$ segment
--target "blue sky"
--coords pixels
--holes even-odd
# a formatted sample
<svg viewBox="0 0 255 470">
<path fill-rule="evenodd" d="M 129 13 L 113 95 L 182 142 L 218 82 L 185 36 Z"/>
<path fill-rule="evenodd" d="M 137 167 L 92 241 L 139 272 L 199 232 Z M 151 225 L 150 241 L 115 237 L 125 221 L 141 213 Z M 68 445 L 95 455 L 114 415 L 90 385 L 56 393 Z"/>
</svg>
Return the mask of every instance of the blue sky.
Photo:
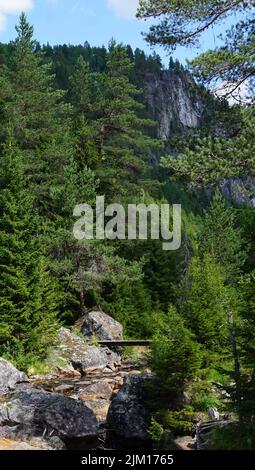
<svg viewBox="0 0 255 470">
<path fill-rule="evenodd" d="M 140 47 L 148 52 L 152 50 L 143 39 L 141 32 L 148 28 L 148 24 L 136 19 L 134 14 L 138 0 L 0 0 L 0 42 L 7 42 L 15 37 L 15 31 L 14 27 L 21 9 L 26 11 L 30 22 L 34 25 L 36 38 L 42 43 L 59 44 L 65 43 L 78 44 L 89 41 L 91 45 L 106 45 L 113 36 L 119 42 L 130 44 L 133 48 Z M 220 30 L 218 28 L 208 32 L 203 39 L 202 51 L 214 46 L 217 35 Z M 184 64 L 186 58 L 194 57 L 198 52 L 179 48 L 175 54 Z M 168 58 L 161 47 L 155 50 L 162 56 L 164 62 L 168 63 Z"/>
</svg>

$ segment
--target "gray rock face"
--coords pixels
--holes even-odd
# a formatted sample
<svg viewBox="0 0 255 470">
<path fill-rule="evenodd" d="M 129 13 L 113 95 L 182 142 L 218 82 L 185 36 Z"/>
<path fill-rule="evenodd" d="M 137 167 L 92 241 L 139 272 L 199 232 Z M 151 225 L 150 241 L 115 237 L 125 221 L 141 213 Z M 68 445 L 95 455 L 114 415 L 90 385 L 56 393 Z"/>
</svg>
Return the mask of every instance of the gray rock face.
<svg viewBox="0 0 255 470">
<path fill-rule="evenodd" d="M 154 120 L 158 122 L 158 137 L 167 142 L 176 130 L 182 130 L 196 128 L 202 123 L 203 116 L 205 109 L 205 105 L 192 78 L 184 70 L 178 71 L 162 71 L 159 76 L 150 73 L 145 76 L 145 100 L 151 115 Z"/>
<path fill-rule="evenodd" d="M 0 358 L 0 395 L 3 395 L 11 391 L 12 391 L 20 384 L 28 383 L 28 379 L 26 375 L 18 370 L 9 362 L 4 359 Z"/>
<path fill-rule="evenodd" d="M 81 402 L 56 394 L 34 389 L 19 392 L 13 396 L 10 400 L 5 403 L 0 405 L 0 426 L 12 428 L 16 435 L 27 436 L 41 436 L 43 433 L 44 437 L 53 435 L 63 439 L 86 438 L 90 438 L 96 436 L 98 427 L 96 418 L 93 412 Z"/>
<path fill-rule="evenodd" d="M 120 356 L 116 353 L 107 348 L 100 348 L 91 346 L 87 346 L 86 352 L 82 356 L 76 357 L 72 357 L 72 363 L 74 367 L 80 370 L 85 374 L 90 373 L 96 370 L 103 370 L 107 368 L 114 370 L 119 365 L 121 361 Z"/>
<path fill-rule="evenodd" d="M 127 442 L 132 440 L 138 447 L 142 442 L 149 443 L 150 441 L 147 431 L 150 424 L 150 415 L 144 404 L 144 400 L 146 393 L 145 384 L 148 379 L 147 377 L 136 375 L 129 375 L 124 380 L 124 384 L 116 396 L 112 401 L 108 414 L 107 421 L 109 427 L 114 433 L 117 438 Z"/>
<path fill-rule="evenodd" d="M 97 339 L 102 341 L 107 340 L 121 340 L 123 337 L 123 329 L 121 324 L 108 315 L 100 311 L 93 311 L 88 314 L 82 319 L 81 326 L 81 331 L 85 337 L 89 337 L 96 336 Z"/>
<path fill-rule="evenodd" d="M 59 345 L 53 354 L 57 357 L 62 359 L 63 363 L 65 362 L 67 368 L 70 368 L 70 364 L 76 369 L 80 370 L 82 373 L 86 374 L 96 370 L 102 370 L 106 368 L 114 369 L 118 365 L 120 364 L 121 359 L 119 355 L 107 348 L 102 348 L 91 346 L 82 338 L 65 328 L 61 328 L 58 335 Z"/>
<path fill-rule="evenodd" d="M 223 180 L 219 182 L 220 189 L 225 198 L 231 203 L 240 206 L 244 206 L 254 208 L 255 206 L 255 176 L 250 176 L 252 177 L 234 178 L 227 180 Z"/>
</svg>

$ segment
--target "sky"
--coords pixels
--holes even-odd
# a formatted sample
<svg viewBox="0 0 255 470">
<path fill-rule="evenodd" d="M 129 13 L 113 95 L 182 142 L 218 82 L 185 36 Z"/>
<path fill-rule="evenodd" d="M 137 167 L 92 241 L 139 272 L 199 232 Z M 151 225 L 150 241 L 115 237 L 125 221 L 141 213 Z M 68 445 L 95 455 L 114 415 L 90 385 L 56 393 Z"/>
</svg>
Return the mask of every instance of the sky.
<svg viewBox="0 0 255 470">
<path fill-rule="evenodd" d="M 82 44 L 86 41 L 95 46 L 107 45 L 112 37 L 118 42 L 129 44 L 134 48 L 139 47 L 149 53 L 154 50 L 161 55 L 164 64 L 167 65 L 169 57 L 162 48 L 151 48 L 142 37 L 142 33 L 148 29 L 149 23 L 136 19 L 135 14 L 138 4 L 138 0 L 0 0 L 0 42 L 7 42 L 15 38 L 15 26 L 21 11 L 26 11 L 29 20 L 34 26 L 36 39 L 42 43 L 59 44 Z M 215 29 L 207 32 L 203 39 L 201 50 L 179 48 L 173 56 L 185 64 L 186 58 L 190 59 L 200 52 L 214 46 L 217 42 L 216 38 L 221 29 Z"/>
</svg>

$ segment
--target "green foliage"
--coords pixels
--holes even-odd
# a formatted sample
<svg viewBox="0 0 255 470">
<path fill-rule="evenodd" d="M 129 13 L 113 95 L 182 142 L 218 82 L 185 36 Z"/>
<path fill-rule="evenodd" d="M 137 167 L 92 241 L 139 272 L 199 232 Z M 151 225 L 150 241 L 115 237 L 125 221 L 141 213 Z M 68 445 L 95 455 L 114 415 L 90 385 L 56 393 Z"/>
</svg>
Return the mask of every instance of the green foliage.
<svg viewBox="0 0 255 470">
<path fill-rule="evenodd" d="M 245 450 L 254 450 L 255 446 L 255 441 L 254 426 L 240 426 L 237 422 L 236 424 L 229 425 L 220 429 L 216 429 L 210 437 L 208 445 L 209 450 L 226 450 L 230 451 Z"/>
<path fill-rule="evenodd" d="M 3 80 L 4 85 L 1 91 L 4 101 L 4 118 L 0 123 L 2 140 L 8 139 L 8 126 L 11 121 L 13 135 L 17 146 L 20 150 L 26 169 L 26 173 L 29 178 L 31 189 L 35 197 L 35 204 L 40 207 L 43 214 L 49 210 L 50 203 L 49 196 L 51 182 L 59 180 L 62 167 L 66 162 L 69 156 L 68 119 L 69 106 L 62 103 L 64 95 L 62 91 L 54 89 L 53 85 L 54 77 L 51 70 L 51 63 L 45 63 L 44 57 L 41 52 L 36 50 L 36 43 L 33 37 L 33 28 L 28 24 L 26 16 L 22 13 L 17 29 L 17 37 L 13 44 L 13 50 L 8 69 L 4 68 Z"/>
<path fill-rule="evenodd" d="M 135 196 L 139 196 L 141 192 L 137 185 L 137 180 L 145 175 L 146 169 L 145 157 L 147 157 L 148 149 L 161 149 L 162 145 L 159 141 L 150 137 L 145 130 L 155 126 L 153 121 L 139 116 L 144 107 L 137 99 L 142 92 L 130 80 L 130 74 L 134 68 L 124 47 L 113 42 L 109 44 L 105 72 L 91 72 L 81 58 L 77 64 L 75 77 L 72 78 L 75 113 L 80 122 L 80 132 L 87 132 L 90 125 L 98 159 L 95 169 L 100 181 L 100 191 L 108 196 L 110 200 L 117 194 L 122 198 L 131 193 Z M 82 153 L 81 145 L 78 152 Z"/>
<path fill-rule="evenodd" d="M 203 227 L 200 234 L 199 252 L 202 257 L 206 254 L 209 254 L 217 264 L 223 267 L 229 280 L 237 279 L 244 264 L 247 256 L 247 251 L 248 247 L 246 245 L 244 252 L 245 241 L 242 236 L 242 231 L 237 225 L 236 221 L 237 217 L 236 212 L 232 207 L 226 205 L 225 201 L 218 188 L 214 195 L 210 206 L 205 215 L 203 222 Z"/>
<path fill-rule="evenodd" d="M 153 321 L 152 302 L 150 296 L 150 291 L 144 286 L 143 279 L 130 278 L 128 283 L 119 281 L 114 286 L 106 285 L 102 293 L 102 298 L 100 302 L 104 310 L 109 312 L 113 317 L 123 325 L 125 337 L 134 338 L 134 339 L 151 337 L 153 333 Z"/>
<path fill-rule="evenodd" d="M 232 291 L 230 292 L 229 287 L 225 285 L 225 277 L 221 269 L 210 256 L 206 255 L 202 261 L 198 258 L 193 258 L 189 270 L 189 276 L 187 281 L 185 278 L 180 288 L 180 295 L 179 299 L 181 315 L 185 318 L 187 324 L 196 336 L 196 340 L 207 350 L 224 353 L 226 345 L 226 340 L 228 336 L 227 321 L 227 313 L 233 299 Z"/>
<path fill-rule="evenodd" d="M 91 342 L 94 347 L 99 347 L 99 342 L 96 336 L 97 335 L 93 335 L 91 339 Z"/>
<path fill-rule="evenodd" d="M 194 134 L 190 132 L 185 141 L 175 134 L 169 143 L 175 158 L 167 157 L 162 162 L 182 184 L 174 182 L 164 185 L 165 173 L 150 167 L 151 156 L 165 152 L 163 143 L 155 138 L 155 126 L 143 104 L 141 85 L 146 74 L 159 75 L 162 69 L 160 58 L 155 54 L 147 57 L 143 51 L 111 42 L 108 49 L 85 46 L 41 46 L 33 39 L 33 29 L 22 14 L 17 30 L 17 39 L 9 45 L 0 45 L 0 226 L 0 354 L 32 373 L 42 373 L 49 370 L 45 358 L 53 343 L 60 319 L 67 327 L 91 308 L 101 308 L 123 324 L 125 336 L 131 338 L 153 338 L 149 360 L 156 377 L 152 388 L 154 417 L 149 432 L 157 446 L 161 445 L 165 430 L 175 434 L 189 433 L 197 413 L 216 405 L 221 410 L 229 405 L 241 423 L 240 441 L 233 436 L 233 445 L 250 448 L 253 444 L 254 402 L 255 319 L 254 280 L 254 211 L 247 209 L 233 209 L 226 205 L 217 190 L 208 209 L 211 192 L 203 189 L 223 178 L 252 175 L 254 171 L 254 108 L 229 107 L 226 103 L 216 103 L 201 87 L 201 95 L 207 98 L 208 107 L 213 116 L 213 122 Z M 147 242 L 76 240 L 73 235 L 73 210 L 76 205 L 85 203 L 95 208 L 96 195 L 106 195 L 106 202 L 133 203 L 158 204 L 169 201 L 183 204 L 183 245 L 177 253 L 163 252 L 160 240 L 151 240 Z M 229 33 L 225 49 L 207 53 L 194 61 L 193 66 L 198 78 L 210 83 L 213 76 L 237 84 L 246 70 L 252 72 L 253 56 L 249 53 L 248 32 L 253 43 L 253 26 L 251 22 Z M 151 39 L 157 41 L 159 32 L 166 44 L 191 43 L 191 37 L 180 36 L 190 26 L 195 28 L 222 7 L 222 1 L 184 2 L 141 1 L 141 15 L 166 13 L 167 22 L 151 30 Z M 181 407 L 184 391 L 190 392 L 192 407 Z M 169 69 L 175 73 L 182 73 L 180 64 L 170 59 Z M 217 392 L 220 386 L 229 393 L 227 404 Z M 168 41 L 168 25 L 177 18 Z M 230 71 L 229 62 L 234 55 L 237 66 Z M 228 436 L 223 434 L 223 446 L 229 445 Z M 221 68 L 224 59 L 226 74 Z M 246 82 L 251 85 L 251 73 Z M 196 20 L 187 24 L 187 18 Z"/>
<path fill-rule="evenodd" d="M 59 295 L 56 290 L 57 285 L 49 276 L 47 261 L 40 245 L 40 239 L 38 235 L 38 219 L 33 208 L 33 199 L 24 184 L 24 171 L 20 161 L 20 153 L 11 141 L 0 160 L 1 193 L 0 198 L 0 238 L 1 242 L 0 255 L 0 286 L 1 290 L 0 307 L 1 324 L 0 329 L 0 354 L 12 358 L 23 368 L 32 360 L 45 356 L 49 347 L 52 343 L 57 326 L 56 317 Z"/>
<path fill-rule="evenodd" d="M 198 345 L 194 340 L 194 337 L 190 330 L 187 329 L 182 318 L 174 308 L 170 308 L 168 316 L 165 321 L 161 320 L 155 325 L 156 331 L 153 337 L 152 350 L 152 368 L 155 372 L 160 385 L 165 389 L 173 396 L 179 396 L 184 389 L 186 382 L 195 377 L 200 365 L 200 349 Z"/>
<path fill-rule="evenodd" d="M 179 154 L 177 160 L 175 156 L 170 156 L 162 158 L 162 166 L 171 170 L 175 178 L 184 182 L 189 182 L 194 186 L 203 187 L 207 187 L 216 183 L 221 179 L 248 176 L 254 173 L 255 165 L 255 151 L 254 144 L 255 140 L 254 131 L 254 109 L 239 109 L 239 123 L 234 132 L 228 135 L 223 138 L 214 136 L 194 138 L 190 145 L 186 145 Z"/>
<path fill-rule="evenodd" d="M 175 436 L 191 434 L 192 429 L 196 421 L 196 415 L 193 410 L 192 406 L 185 405 L 182 410 L 178 411 L 171 411 L 169 410 L 165 412 L 162 418 L 161 418 L 165 428 L 170 431 Z"/>
<path fill-rule="evenodd" d="M 194 409 L 194 411 L 200 412 L 202 411 L 207 413 L 209 409 L 215 408 L 222 411 L 223 407 L 219 394 L 216 393 L 215 390 L 212 390 L 212 382 L 204 380 L 199 380 L 201 381 L 193 382 L 190 392 L 192 398 L 191 402 Z"/>
<path fill-rule="evenodd" d="M 148 433 L 152 440 L 156 445 L 160 444 L 164 434 L 164 430 L 161 425 L 157 422 L 155 418 L 152 418 L 151 420 L 151 424 L 149 428 Z"/>
</svg>

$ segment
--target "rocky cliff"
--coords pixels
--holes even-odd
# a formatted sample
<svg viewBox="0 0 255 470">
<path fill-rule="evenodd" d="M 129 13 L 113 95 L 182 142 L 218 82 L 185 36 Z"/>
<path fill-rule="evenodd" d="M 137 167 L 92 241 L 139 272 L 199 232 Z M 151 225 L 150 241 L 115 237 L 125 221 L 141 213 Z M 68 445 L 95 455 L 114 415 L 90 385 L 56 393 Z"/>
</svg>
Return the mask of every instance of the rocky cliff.
<svg viewBox="0 0 255 470">
<path fill-rule="evenodd" d="M 196 84 L 190 74 L 183 69 L 162 70 L 159 74 L 147 73 L 144 78 L 144 90 L 145 102 L 150 115 L 157 123 L 157 134 L 166 144 L 166 149 L 173 154 L 176 150 L 173 145 L 169 144 L 171 139 L 174 135 L 181 136 L 182 139 L 197 128 L 206 124 L 210 124 L 211 105 L 216 106 L 216 101 L 206 98 L 206 96 Z M 219 181 L 219 186 L 222 193 L 230 203 L 238 206 L 255 207 L 255 176 L 248 178 L 235 178 Z M 213 125 L 211 132 L 214 134 L 222 137 L 228 134 L 227 129 Z M 153 165 L 157 166 L 161 155 L 154 155 L 151 160 Z"/>
<path fill-rule="evenodd" d="M 177 132 L 181 132 L 196 128 L 203 123 L 205 110 L 206 106 L 199 89 L 196 85 L 191 76 L 184 70 L 173 70 L 164 70 L 158 75 L 150 73 L 146 74 L 144 79 L 145 101 L 151 116 L 158 124 L 158 137 L 167 142 Z"/>
</svg>

